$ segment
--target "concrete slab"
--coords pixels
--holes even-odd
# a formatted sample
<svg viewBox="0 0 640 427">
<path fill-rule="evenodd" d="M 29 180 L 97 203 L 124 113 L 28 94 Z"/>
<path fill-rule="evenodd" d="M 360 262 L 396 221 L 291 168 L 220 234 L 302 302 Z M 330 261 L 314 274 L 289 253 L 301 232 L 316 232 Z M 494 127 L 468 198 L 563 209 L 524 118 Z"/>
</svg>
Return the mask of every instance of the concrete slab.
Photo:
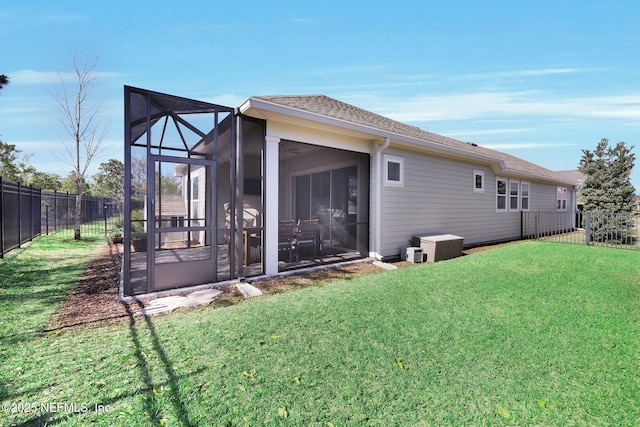
<svg viewBox="0 0 640 427">
<path fill-rule="evenodd" d="M 215 289 L 210 289 L 192 293 L 187 296 L 187 301 L 183 302 L 183 306 L 188 307 L 196 307 L 211 304 L 219 295 L 223 293 L 221 290 Z"/>
<path fill-rule="evenodd" d="M 177 309 L 177 306 L 159 305 L 150 306 L 136 311 L 134 314 L 139 314 L 147 316 L 152 315 L 164 313 L 171 312 Z"/>
<path fill-rule="evenodd" d="M 245 298 L 257 297 L 262 295 L 262 292 L 257 288 L 245 282 L 240 282 L 236 284 L 237 289 L 242 293 Z"/>
<path fill-rule="evenodd" d="M 150 315 L 171 312 L 181 307 L 186 307 L 191 308 L 210 304 L 214 301 L 216 297 L 223 293 L 220 289 L 206 289 L 204 290 L 198 291 L 185 295 L 173 296 L 169 296 L 155 299 L 150 301 L 148 307 L 136 311 L 135 314 Z"/>
<path fill-rule="evenodd" d="M 398 267 L 392 264 L 381 262 L 383 261 L 377 261 L 377 260 L 373 262 L 373 265 L 386 270 L 396 270 L 399 268 Z"/>
</svg>

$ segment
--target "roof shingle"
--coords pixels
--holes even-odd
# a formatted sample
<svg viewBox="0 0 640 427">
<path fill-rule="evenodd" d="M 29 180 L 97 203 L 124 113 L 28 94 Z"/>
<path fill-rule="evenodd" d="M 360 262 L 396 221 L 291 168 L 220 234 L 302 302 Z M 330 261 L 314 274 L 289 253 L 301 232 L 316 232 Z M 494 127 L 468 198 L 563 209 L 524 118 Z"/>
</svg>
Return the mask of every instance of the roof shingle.
<svg viewBox="0 0 640 427">
<path fill-rule="evenodd" d="M 567 182 L 569 177 L 511 155 L 423 130 L 415 126 L 409 125 L 346 103 L 324 95 L 271 95 L 269 96 L 256 96 L 252 98 L 277 105 L 368 127 L 406 137 L 424 141 L 434 144 L 438 144 L 465 152 L 485 155 L 501 160 L 507 170 L 542 177 L 561 182 Z"/>
</svg>

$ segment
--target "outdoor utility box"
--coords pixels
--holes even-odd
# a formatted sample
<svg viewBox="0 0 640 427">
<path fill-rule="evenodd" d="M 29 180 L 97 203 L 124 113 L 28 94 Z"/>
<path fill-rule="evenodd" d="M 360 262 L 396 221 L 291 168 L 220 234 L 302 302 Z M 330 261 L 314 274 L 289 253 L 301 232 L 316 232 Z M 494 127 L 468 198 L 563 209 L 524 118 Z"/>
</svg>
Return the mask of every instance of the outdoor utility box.
<svg viewBox="0 0 640 427">
<path fill-rule="evenodd" d="M 406 248 L 406 254 L 405 259 L 407 262 L 414 263 L 422 263 L 423 261 L 423 250 L 419 247 L 410 247 Z"/>
<path fill-rule="evenodd" d="M 443 235 L 425 236 L 415 236 L 412 240 L 412 245 L 415 246 L 420 247 L 426 256 L 426 262 L 430 263 L 457 257 L 462 254 L 463 244 L 464 238 L 459 236 L 448 234 Z"/>
</svg>

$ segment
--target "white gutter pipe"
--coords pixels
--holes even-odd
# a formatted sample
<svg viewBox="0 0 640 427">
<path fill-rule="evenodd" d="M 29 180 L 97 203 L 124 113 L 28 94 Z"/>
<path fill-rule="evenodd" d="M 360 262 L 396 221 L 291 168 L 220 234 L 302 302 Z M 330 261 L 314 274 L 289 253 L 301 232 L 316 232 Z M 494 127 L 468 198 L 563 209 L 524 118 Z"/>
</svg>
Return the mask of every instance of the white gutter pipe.
<svg viewBox="0 0 640 427">
<path fill-rule="evenodd" d="M 382 259 L 381 250 L 381 190 L 383 169 L 382 152 L 388 148 L 391 141 L 389 137 L 385 137 L 385 141 L 384 144 L 380 145 L 375 148 L 374 156 L 376 164 L 375 196 L 374 217 L 373 231 L 374 237 L 373 242 L 374 240 L 373 256 L 378 259 Z"/>
</svg>

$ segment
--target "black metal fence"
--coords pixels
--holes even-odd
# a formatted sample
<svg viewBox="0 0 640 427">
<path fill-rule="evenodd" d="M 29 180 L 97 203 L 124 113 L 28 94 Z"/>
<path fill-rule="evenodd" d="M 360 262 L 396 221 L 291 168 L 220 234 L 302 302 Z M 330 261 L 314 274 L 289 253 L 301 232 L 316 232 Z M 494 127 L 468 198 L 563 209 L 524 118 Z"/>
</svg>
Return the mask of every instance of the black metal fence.
<svg viewBox="0 0 640 427">
<path fill-rule="evenodd" d="M 521 219 L 521 238 L 530 238 L 554 242 L 589 245 L 626 249 L 640 250 L 640 215 L 629 213 L 611 213 L 586 211 L 574 213 L 550 212 L 522 212 Z"/>
<path fill-rule="evenodd" d="M 42 191 L 39 189 L 3 180 L 0 176 L 0 259 L 6 253 L 42 234 L 67 233 L 72 237 L 75 220 L 75 194 Z M 90 196 L 83 196 L 82 203 L 81 223 L 84 231 L 90 227 L 95 228 L 94 233 L 108 233 L 113 229 L 122 228 L 123 214 L 122 203 L 110 199 Z"/>
<path fill-rule="evenodd" d="M 41 232 L 46 235 L 58 232 L 64 232 L 73 233 L 75 218 L 75 212 L 76 194 L 42 191 L 42 199 Z M 90 196 L 83 196 L 81 206 L 81 224 L 90 225 L 96 228 L 98 232 L 103 231 L 107 234 L 111 228 L 122 228 L 121 219 L 123 215 L 122 203 L 105 198 Z"/>
<path fill-rule="evenodd" d="M 23 186 L 19 183 L 4 181 L 0 178 L 0 259 L 7 252 L 18 247 L 41 233 L 41 224 L 40 220 L 41 212 L 41 190 L 28 186 Z"/>
</svg>

